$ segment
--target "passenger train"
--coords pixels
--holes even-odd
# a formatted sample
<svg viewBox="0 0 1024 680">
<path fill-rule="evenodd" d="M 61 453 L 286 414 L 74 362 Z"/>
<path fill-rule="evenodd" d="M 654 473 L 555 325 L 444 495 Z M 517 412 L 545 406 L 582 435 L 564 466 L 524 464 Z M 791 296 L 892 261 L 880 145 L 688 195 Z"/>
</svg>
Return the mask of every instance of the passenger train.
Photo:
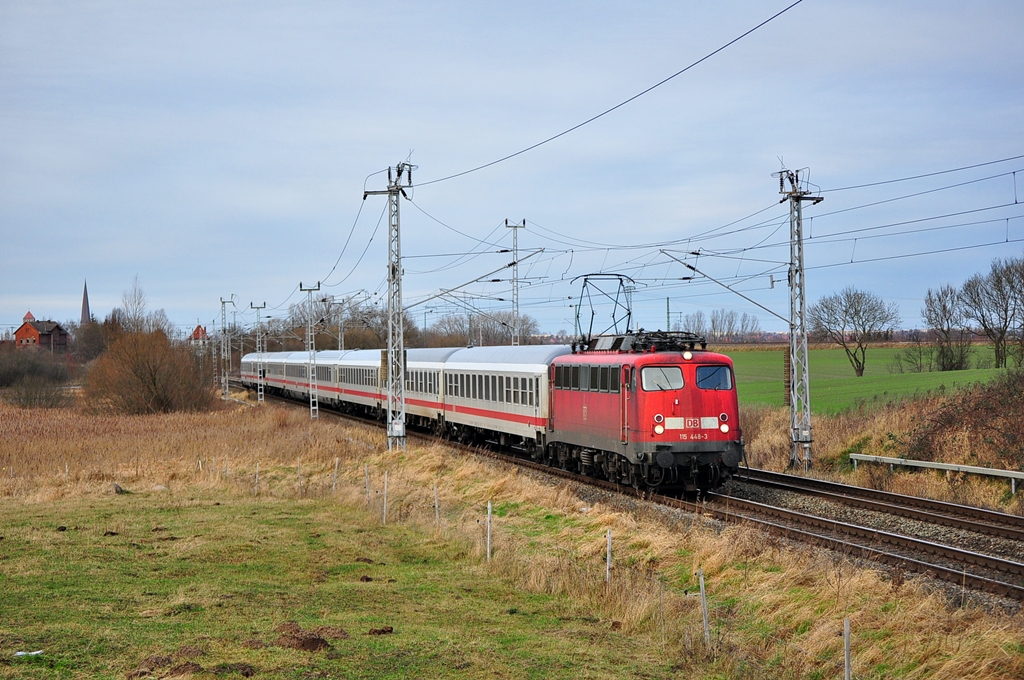
<svg viewBox="0 0 1024 680">
<path fill-rule="evenodd" d="M 705 340 L 689 333 L 641 332 L 596 338 L 585 346 L 543 345 L 408 349 L 405 364 L 406 424 L 461 442 L 508 448 L 547 464 L 647 490 L 690 492 L 715 488 L 737 471 L 744 454 L 732 362 L 727 356 L 706 350 Z M 387 406 L 386 386 L 381 379 L 386 361 L 386 350 L 317 351 L 312 364 L 308 352 L 250 353 L 241 358 L 241 380 L 247 387 L 256 388 L 261 372 L 266 391 L 307 400 L 313 383 L 319 405 L 383 419 Z"/>
</svg>

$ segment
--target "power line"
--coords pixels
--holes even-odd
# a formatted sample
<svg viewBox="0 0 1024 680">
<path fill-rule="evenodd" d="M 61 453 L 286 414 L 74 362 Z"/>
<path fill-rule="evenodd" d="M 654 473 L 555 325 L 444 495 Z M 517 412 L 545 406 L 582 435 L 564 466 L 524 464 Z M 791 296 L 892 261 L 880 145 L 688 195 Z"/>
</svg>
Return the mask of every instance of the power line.
<svg viewBox="0 0 1024 680">
<path fill-rule="evenodd" d="M 1011 171 L 982 178 L 967 181 L 945 186 L 878 201 L 820 214 L 815 216 L 816 219 L 850 211 L 906 199 L 968 185 L 1003 177 L 1014 175 L 1017 171 Z"/>
<path fill-rule="evenodd" d="M 349 272 L 338 282 L 331 284 L 324 284 L 328 287 L 335 287 L 345 282 L 355 271 L 365 256 L 379 228 L 384 216 L 388 209 L 387 204 L 382 211 L 377 223 L 363 251 L 357 261 Z"/>
<path fill-rule="evenodd" d="M 940 171 L 918 175 L 876 182 L 822 190 L 824 192 L 835 192 L 883 185 L 900 182 L 924 178 L 961 171 L 1024 158 L 1024 154 L 1015 156 L 971 165 Z"/>
<path fill-rule="evenodd" d="M 418 184 L 417 186 L 424 186 L 445 181 L 466 175 L 486 168 L 526 153 L 572 132 L 622 107 L 670 81 L 693 68 L 734 44 L 784 14 L 804 0 L 797 0 L 792 4 L 733 39 L 680 70 L 638 93 L 590 118 L 567 129 L 530 146 L 495 160 L 467 170 L 443 177 Z"/>
<path fill-rule="evenodd" d="M 864 232 L 948 218 L 1003 208 L 1012 207 L 1015 203 L 1005 203 L 992 206 L 945 214 L 936 216 L 903 221 L 881 225 L 835 232 L 814 238 L 807 239 L 807 245 L 812 245 L 820 243 L 833 243 L 839 241 L 831 239 L 832 237 Z M 735 254 L 755 250 L 787 246 L 789 241 L 762 245 L 752 246 L 735 250 L 729 254 Z M 1009 219 L 1017 219 L 1022 216 L 1011 216 L 1006 218 L 999 218 L 991 221 L 997 222 Z M 961 225 L 946 225 L 951 227 L 964 226 L 975 224 L 983 224 L 987 222 L 972 222 Z M 704 255 L 713 256 L 722 254 L 711 251 L 701 251 Z M 902 233 L 915 233 L 911 231 Z M 935 231 L 942 227 L 936 227 Z M 928 230 L 917 230 L 922 232 Z"/>
<path fill-rule="evenodd" d="M 912 253 L 880 257 L 862 260 L 852 260 L 849 262 L 843 262 L 807 267 L 807 269 L 822 269 L 834 267 L 901 259 L 920 256 L 962 251 L 1011 243 L 1024 243 L 1024 238 L 1018 239 L 1010 239 L 980 244 Z"/>
</svg>

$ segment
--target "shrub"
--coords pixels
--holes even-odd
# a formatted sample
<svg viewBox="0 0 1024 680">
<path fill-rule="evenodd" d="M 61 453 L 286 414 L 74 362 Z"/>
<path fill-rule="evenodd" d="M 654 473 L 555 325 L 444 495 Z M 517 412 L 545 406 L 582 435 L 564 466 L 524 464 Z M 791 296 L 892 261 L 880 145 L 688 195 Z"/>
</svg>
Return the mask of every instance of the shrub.
<svg viewBox="0 0 1024 680">
<path fill-rule="evenodd" d="M 13 405 L 24 408 L 60 408 L 70 406 L 74 401 L 74 396 L 65 386 L 38 378 L 28 378 L 20 381 L 5 391 L 4 400 Z"/>
<path fill-rule="evenodd" d="M 214 403 L 211 366 L 202 362 L 187 345 L 172 343 L 162 329 L 149 332 L 126 332 L 118 334 L 110 344 L 107 351 L 96 360 L 88 376 L 86 388 L 86 398 L 91 408 L 129 414 L 137 414 L 178 411 L 207 411 Z"/>
<path fill-rule="evenodd" d="M 8 349 L 0 352 L 0 388 L 8 387 L 25 380 L 43 381 L 53 383 L 62 383 L 68 380 L 69 374 L 63 355 L 53 355 L 48 352 L 32 348 L 27 349 Z"/>
<path fill-rule="evenodd" d="M 965 437 L 971 453 L 975 454 L 982 465 L 999 465 L 1017 468 L 1024 464 L 1024 369 L 1010 370 L 991 382 L 968 389 L 946 398 L 939 408 L 914 432 L 906 445 L 900 443 L 905 452 L 914 458 L 936 460 L 941 459 L 949 446 L 949 442 L 962 433 Z"/>
</svg>

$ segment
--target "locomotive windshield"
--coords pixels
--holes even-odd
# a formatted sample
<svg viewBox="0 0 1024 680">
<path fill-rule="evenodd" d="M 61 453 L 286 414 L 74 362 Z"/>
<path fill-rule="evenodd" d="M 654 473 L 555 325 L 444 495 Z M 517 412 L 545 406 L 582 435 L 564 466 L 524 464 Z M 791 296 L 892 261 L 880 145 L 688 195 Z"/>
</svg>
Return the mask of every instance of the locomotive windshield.
<svg viewBox="0 0 1024 680">
<path fill-rule="evenodd" d="M 718 365 L 716 366 L 698 366 L 696 373 L 696 381 L 698 389 L 715 390 L 728 390 L 732 389 L 731 373 L 728 367 L 724 365 Z"/>
<path fill-rule="evenodd" d="M 660 391 L 675 390 L 683 388 L 684 384 L 681 368 L 677 366 L 649 366 L 643 368 L 641 372 L 641 383 L 644 391 Z"/>
</svg>

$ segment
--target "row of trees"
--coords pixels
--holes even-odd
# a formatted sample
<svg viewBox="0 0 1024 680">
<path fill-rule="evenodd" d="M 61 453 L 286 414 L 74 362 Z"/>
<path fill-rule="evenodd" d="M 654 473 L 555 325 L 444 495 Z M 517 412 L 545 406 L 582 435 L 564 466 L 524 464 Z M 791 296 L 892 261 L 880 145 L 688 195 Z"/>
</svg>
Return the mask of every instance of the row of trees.
<svg viewBox="0 0 1024 680">
<path fill-rule="evenodd" d="M 909 336 L 914 346 L 896 357 L 896 368 L 902 372 L 905 363 L 911 371 L 937 370 L 941 371 L 962 370 L 970 367 L 972 345 L 976 337 L 985 337 L 992 343 L 995 368 L 1005 368 L 1011 358 L 1017 366 L 1024 365 L 1024 258 L 994 259 L 988 272 L 975 274 L 959 287 L 947 285 L 927 290 L 921 314 L 926 326 L 925 333 L 913 332 Z M 823 297 L 808 309 L 810 332 L 815 339 L 839 344 L 845 351 L 858 377 L 863 375 L 867 348 L 870 342 L 889 340 L 900 321 L 896 303 L 886 303 L 876 295 L 849 287 L 839 293 Z"/>
<path fill-rule="evenodd" d="M 186 342 L 177 338 L 173 327 L 163 310 L 147 311 L 146 297 L 136 278 L 132 287 L 123 294 L 121 307 L 114 309 L 101 323 L 93 322 L 77 329 L 76 345 L 85 358 L 92 358 L 85 380 L 85 401 L 91 408 L 129 414 L 208 410 L 216 402 L 212 388 L 215 371 L 214 360 L 204 352 L 198 352 Z"/>
<path fill-rule="evenodd" d="M 939 370 L 960 370 L 969 366 L 970 349 L 974 336 L 985 336 L 993 345 L 995 368 L 1006 367 L 1011 357 L 1018 367 L 1024 364 L 1024 258 L 994 259 L 988 272 L 975 274 L 960 287 L 945 285 L 937 289 L 928 289 L 922 314 L 933 337 L 935 364 Z"/>
<path fill-rule="evenodd" d="M 708 317 L 701 310 L 685 315 L 679 323 L 675 324 L 672 330 L 690 332 L 705 337 L 710 341 L 723 343 L 744 342 L 752 342 L 757 340 L 761 334 L 759 322 L 756 316 L 745 313 L 741 315 L 732 310 L 718 309 L 712 311 Z"/>
<path fill-rule="evenodd" d="M 316 346 L 321 349 L 336 347 L 374 349 L 386 347 L 388 333 L 388 317 L 386 308 L 365 299 L 348 297 L 340 299 L 325 298 L 291 304 L 285 317 L 267 319 L 268 350 L 298 350 L 304 348 L 308 322 L 313 321 Z M 464 314 L 447 314 L 437 317 L 428 325 L 426 315 L 422 326 L 416 323 L 419 317 L 407 311 L 404 315 L 404 339 L 407 347 L 431 347 L 511 344 L 513 323 L 512 311 L 501 310 Z M 519 315 L 519 335 L 521 344 L 537 343 L 539 330 L 536 320 L 527 315 Z M 244 332 L 233 328 L 232 336 L 248 338 L 249 347 L 255 346 L 251 331 Z"/>
</svg>

